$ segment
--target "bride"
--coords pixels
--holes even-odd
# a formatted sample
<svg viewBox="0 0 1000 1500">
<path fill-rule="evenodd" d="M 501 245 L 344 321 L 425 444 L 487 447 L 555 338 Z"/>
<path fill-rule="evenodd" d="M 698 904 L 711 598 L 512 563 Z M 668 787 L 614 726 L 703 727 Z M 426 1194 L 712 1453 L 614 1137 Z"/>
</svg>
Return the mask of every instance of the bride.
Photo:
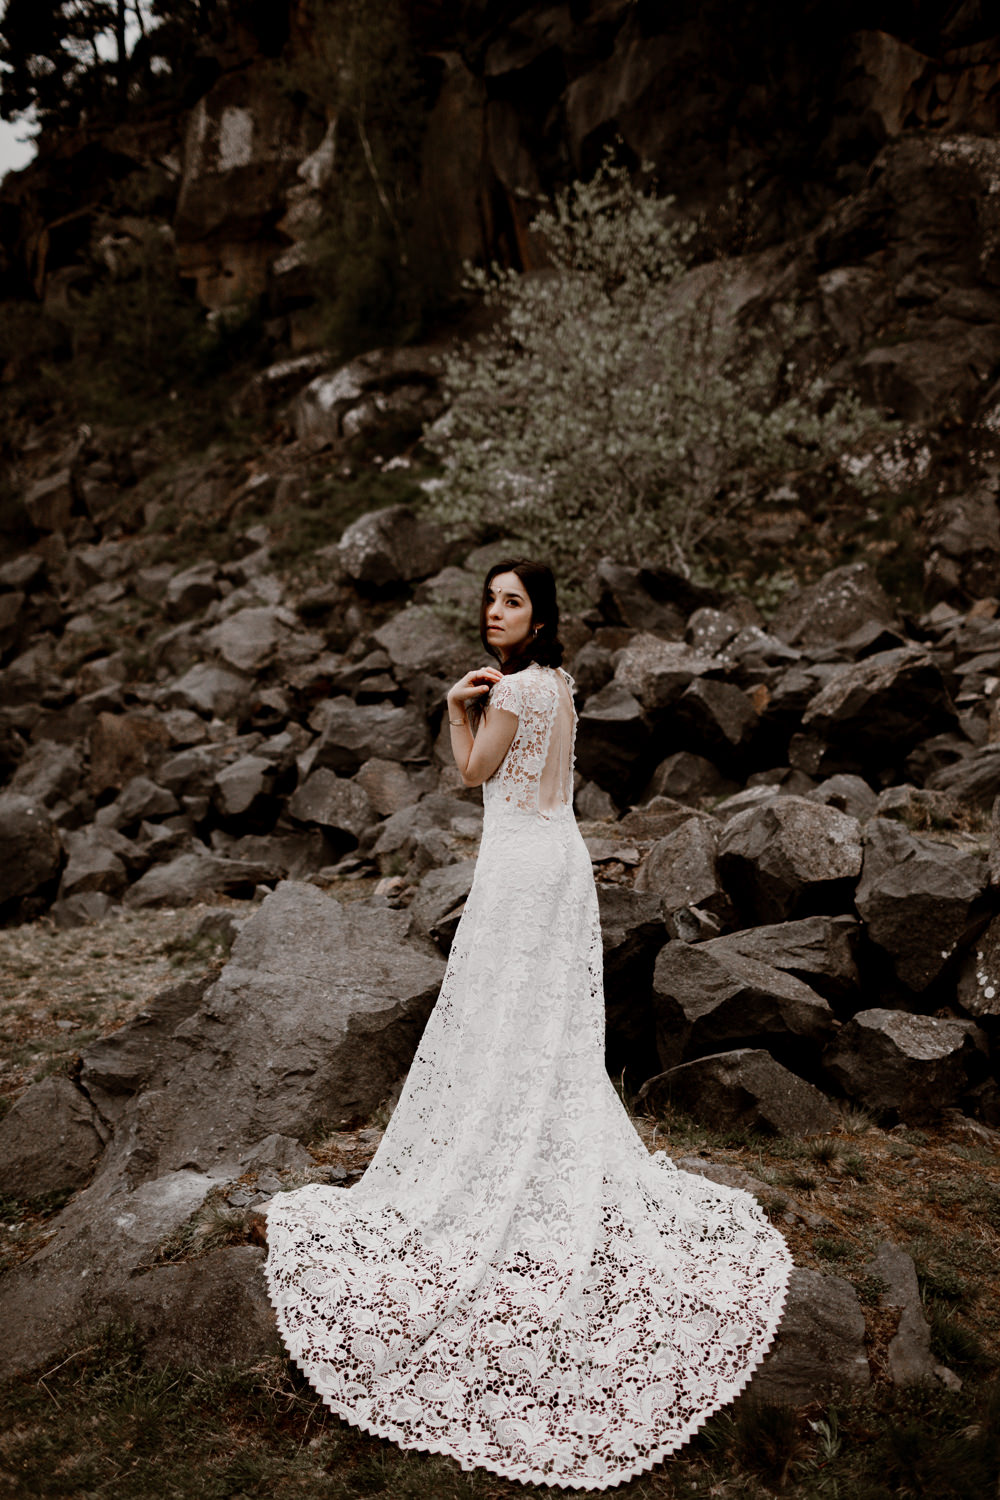
<svg viewBox="0 0 1000 1500">
<path fill-rule="evenodd" d="M 570 679 L 562 669 L 555 586 L 548 567 L 510 560 L 490 569 L 483 591 L 480 634 L 499 666 L 470 671 L 447 694 L 452 749 L 464 783 L 484 786 L 484 832 L 473 885 L 452 946 L 444 982 L 382 1142 L 362 1180 L 349 1191 L 316 1184 L 273 1197 L 268 1210 L 268 1283 L 283 1341 L 331 1410 L 371 1433 L 523 1481 L 598 1490 L 626 1481 L 677 1448 L 744 1387 L 775 1337 L 791 1267 L 787 1247 L 749 1195 L 677 1170 L 665 1153 L 648 1154 L 605 1072 L 601 941 L 593 870 L 572 811 L 575 716 Z"/>
</svg>

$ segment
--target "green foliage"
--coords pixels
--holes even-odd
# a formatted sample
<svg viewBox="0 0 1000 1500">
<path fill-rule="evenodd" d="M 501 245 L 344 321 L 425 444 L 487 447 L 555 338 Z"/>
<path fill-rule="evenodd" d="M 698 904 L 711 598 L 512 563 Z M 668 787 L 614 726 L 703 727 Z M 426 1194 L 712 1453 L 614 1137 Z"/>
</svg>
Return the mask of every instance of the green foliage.
<svg viewBox="0 0 1000 1500">
<path fill-rule="evenodd" d="M 287 90 L 306 99 L 327 126 L 334 167 L 325 188 L 325 201 L 310 236 L 309 249 L 321 341 L 347 357 L 381 342 L 402 341 L 417 328 L 425 291 L 412 233 L 420 170 L 420 150 L 428 112 L 426 88 L 410 33 L 408 8 L 399 0 L 373 6 L 365 0 L 313 0 L 309 45 L 283 73 Z"/>
<path fill-rule="evenodd" d="M 790 310 L 773 314 L 769 323 L 740 333 L 726 306 L 730 291 L 723 262 L 688 269 L 689 229 L 675 219 L 671 203 L 642 190 L 608 156 L 592 180 L 574 184 L 534 221 L 534 232 L 546 246 L 552 269 L 531 276 L 510 270 L 470 271 L 469 282 L 497 317 L 492 333 L 455 351 L 446 361 L 445 386 L 453 404 L 448 418 L 425 435 L 447 464 L 433 504 L 442 520 L 465 530 L 513 534 L 576 579 L 596 557 L 606 553 L 637 563 L 663 563 L 687 571 L 726 518 L 738 517 L 788 477 L 830 472 L 879 420 L 852 396 L 833 394 L 791 367 L 784 352 L 799 336 Z"/>
</svg>

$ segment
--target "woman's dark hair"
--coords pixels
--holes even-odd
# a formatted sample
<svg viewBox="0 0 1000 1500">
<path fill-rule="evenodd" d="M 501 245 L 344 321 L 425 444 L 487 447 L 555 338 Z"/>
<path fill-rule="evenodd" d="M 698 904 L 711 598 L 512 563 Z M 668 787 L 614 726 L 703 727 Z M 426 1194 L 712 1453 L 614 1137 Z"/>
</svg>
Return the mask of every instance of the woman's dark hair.
<svg viewBox="0 0 1000 1500">
<path fill-rule="evenodd" d="M 534 662 L 544 666 L 560 666 L 565 651 L 558 636 L 559 613 L 554 576 L 546 564 L 524 559 L 513 559 L 499 562 L 491 567 L 484 581 L 480 614 L 480 634 L 483 645 L 487 652 L 501 662 L 501 671 L 505 676 L 521 671 Z M 490 586 L 496 575 L 513 572 L 523 584 L 532 608 L 532 633 L 519 649 L 503 662 L 498 650 L 490 643 L 486 628 Z M 467 711 L 471 724 L 476 728 L 490 699 L 487 695 L 468 704 Z"/>
<path fill-rule="evenodd" d="M 495 577 L 504 573 L 513 573 L 521 580 L 531 604 L 533 632 L 517 651 L 500 665 L 505 676 L 520 671 L 534 662 L 544 666 L 560 666 L 565 652 L 558 636 L 559 614 L 554 576 L 546 564 L 525 559 L 499 561 L 491 567 L 484 582 L 480 615 L 480 637 L 487 652 L 499 660 L 501 653 L 490 643 L 486 628 L 490 586 Z"/>
</svg>

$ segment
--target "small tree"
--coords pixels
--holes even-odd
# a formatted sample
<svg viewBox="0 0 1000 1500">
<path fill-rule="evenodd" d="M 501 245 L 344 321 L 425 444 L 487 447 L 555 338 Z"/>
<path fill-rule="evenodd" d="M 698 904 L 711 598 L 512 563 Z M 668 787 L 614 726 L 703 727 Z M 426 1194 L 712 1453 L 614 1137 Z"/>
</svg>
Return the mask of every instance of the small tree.
<svg viewBox="0 0 1000 1500">
<path fill-rule="evenodd" d="M 474 344 L 466 343 L 447 357 L 444 381 L 451 409 L 425 436 L 444 461 L 444 474 L 430 500 L 437 516 L 459 529 L 515 535 L 557 564 L 570 581 L 580 578 L 597 556 L 610 554 L 642 564 L 664 564 L 686 571 L 716 530 L 782 477 L 827 466 L 879 420 L 852 395 L 825 396 L 818 383 L 797 390 L 782 352 L 789 326 L 739 333 L 724 311 L 719 265 L 689 269 L 686 249 L 691 232 L 671 216 L 671 203 L 643 191 L 607 158 L 593 179 L 562 192 L 533 225 L 548 251 L 552 269 L 528 275 L 509 270 L 469 271 L 469 281 L 498 313 L 493 332 Z"/>
</svg>

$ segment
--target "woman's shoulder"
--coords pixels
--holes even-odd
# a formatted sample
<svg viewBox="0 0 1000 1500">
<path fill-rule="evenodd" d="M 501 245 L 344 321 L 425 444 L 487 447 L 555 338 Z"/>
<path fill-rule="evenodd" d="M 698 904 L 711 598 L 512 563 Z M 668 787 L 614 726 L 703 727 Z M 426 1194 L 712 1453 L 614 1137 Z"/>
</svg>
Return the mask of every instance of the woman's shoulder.
<svg viewBox="0 0 1000 1500">
<path fill-rule="evenodd" d="M 558 691 L 558 679 L 562 677 L 572 692 L 573 680 L 561 669 L 546 666 L 533 662 L 520 671 L 503 677 L 495 684 L 490 700 L 493 705 L 519 712 L 528 707 L 544 708 L 550 705 Z"/>
</svg>

